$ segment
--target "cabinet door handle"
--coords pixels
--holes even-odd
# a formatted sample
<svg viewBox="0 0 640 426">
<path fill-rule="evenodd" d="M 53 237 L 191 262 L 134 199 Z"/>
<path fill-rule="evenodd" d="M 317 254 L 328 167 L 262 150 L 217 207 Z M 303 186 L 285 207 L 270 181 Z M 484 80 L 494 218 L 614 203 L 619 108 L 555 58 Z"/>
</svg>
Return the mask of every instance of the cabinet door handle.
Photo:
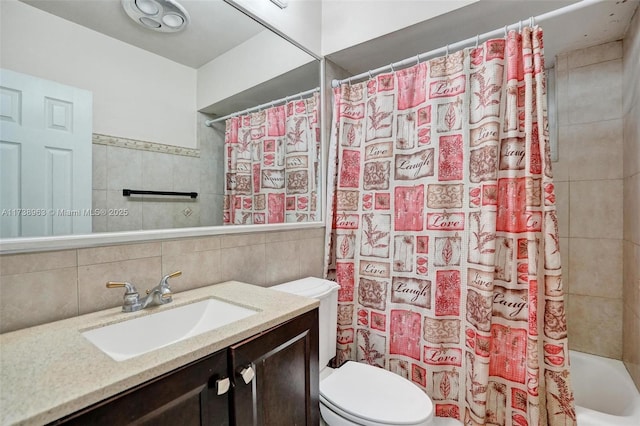
<svg viewBox="0 0 640 426">
<path fill-rule="evenodd" d="M 231 384 L 230 378 L 226 377 L 221 379 L 216 380 L 215 385 L 216 383 L 216 391 L 217 395 L 222 395 L 228 392 Z"/>
<path fill-rule="evenodd" d="M 240 374 L 245 384 L 249 384 L 253 379 L 255 375 L 253 368 L 251 366 L 247 366 L 240 371 Z"/>
</svg>

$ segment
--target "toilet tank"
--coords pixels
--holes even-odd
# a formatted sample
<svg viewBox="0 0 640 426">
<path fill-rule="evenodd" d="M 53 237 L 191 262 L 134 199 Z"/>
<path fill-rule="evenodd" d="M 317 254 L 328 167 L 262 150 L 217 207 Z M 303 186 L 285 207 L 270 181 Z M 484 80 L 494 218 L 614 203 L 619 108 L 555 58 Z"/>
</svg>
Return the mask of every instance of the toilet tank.
<svg viewBox="0 0 640 426">
<path fill-rule="evenodd" d="M 309 277 L 297 280 L 270 287 L 271 289 L 307 297 L 319 299 L 320 303 L 319 310 L 319 361 L 320 369 L 324 368 L 336 353 L 337 313 L 338 289 L 340 288 L 338 284 L 332 281 L 313 277 Z"/>
</svg>

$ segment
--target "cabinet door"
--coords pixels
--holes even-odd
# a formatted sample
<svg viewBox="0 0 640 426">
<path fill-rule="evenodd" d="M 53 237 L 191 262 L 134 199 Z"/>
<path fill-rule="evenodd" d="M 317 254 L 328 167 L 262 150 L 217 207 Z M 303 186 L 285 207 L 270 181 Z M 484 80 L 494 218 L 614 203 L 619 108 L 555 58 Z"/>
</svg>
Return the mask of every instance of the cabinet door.
<svg viewBox="0 0 640 426">
<path fill-rule="evenodd" d="M 232 392 L 231 415 L 234 424 L 243 426 L 254 425 L 276 426 L 287 425 L 319 425 L 319 377 L 318 354 L 318 311 L 316 309 L 294 319 L 230 347 L 229 354 L 235 385 Z"/>
<path fill-rule="evenodd" d="M 53 424 L 78 425 L 155 425 L 179 426 L 202 425 L 229 425 L 229 392 L 218 395 L 218 388 L 227 376 L 227 351 L 223 350 L 127 391 L 56 422 Z"/>
</svg>

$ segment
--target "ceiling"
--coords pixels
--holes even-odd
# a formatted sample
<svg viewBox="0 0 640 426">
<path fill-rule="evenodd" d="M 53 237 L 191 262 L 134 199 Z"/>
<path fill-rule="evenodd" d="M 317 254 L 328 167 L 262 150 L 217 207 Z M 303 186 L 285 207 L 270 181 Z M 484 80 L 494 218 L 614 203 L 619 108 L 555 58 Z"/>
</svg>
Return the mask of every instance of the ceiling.
<svg viewBox="0 0 640 426">
<path fill-rule="evenodd" d="M 198 68 L 225 52 L 230 50 L 264 30 L 263 26 L 228 4 L 221 0 L 179 0 L 187 10 L 191 19 L 189 26 L 180 33 L 161 33 L 148 30 L 137 24 L 127 16 L 121 4 L 121 0 L 19 0 L 25 3 L 70 21 L 190 67 Z"/>
<path fill-rule="evenodd" d="M 528 23 L 529 19 L 577 2 L 576 0 L 569 1 L 549 0 L 482 0 L 451 12 L 362 44 L 328 55 L 329 59 L 337 64 L 353 75 L 358 74 L 460 41 L 519 22 Z M 622 38 L 638 5 L 640 0 L 608 0 L 597 2 L 590 1 L 591 5 L 571 13 L 538 22 L 544 31 L 544 39 L 545 59 L 548 66 L 553 65 L 557 54 L 595 45 Z"/>
<path fill-rule="evenodd" d="M 191 24 L 181 33 L 155 33 L 134 23 L 125 13 L 119 0 L 20 0 L 25 3 L 107 35 L 196 69 L 252 37 L 265 28 L 222 0 L 179 0 L 191 15 Z M 493 30 L 546 13 L 577 2 L 573 0 L 481 0 L 470 5 L 401 30 L 329 55 L 328 58 L 352 74 L 357 74 Z M 541 22 L 545 36 L 545 56 L 548 65 L 552 65 L 557 54 L 622 38 L 640 0 L 610 0 L 597 2 L 589 1 L 594 4 L 579 10 Z"/>
</svg>

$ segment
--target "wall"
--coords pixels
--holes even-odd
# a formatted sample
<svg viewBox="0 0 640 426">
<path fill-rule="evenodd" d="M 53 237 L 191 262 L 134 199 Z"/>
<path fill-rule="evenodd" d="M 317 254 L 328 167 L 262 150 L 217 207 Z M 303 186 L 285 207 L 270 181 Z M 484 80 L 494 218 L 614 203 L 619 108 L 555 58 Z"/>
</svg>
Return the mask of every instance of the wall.
<svg viewBox="0 0 640 426">
<path fill-rule="evenodd" d="M 288 5 L 285 9 L 281 9 L 269 0 L 224 0 L 230 3 L 232 3 L 254 16 L 258 17 L 267 24 L 274 28 L 281 33 L 295 40 L 303 47 L 312 52 L 317 56 L 321 56 L 321 16 L 322 0 L 288 0 Z"/>
<path fill-rule="evenodd" d="M 572 349 L 618 359 L 622 358 L 622 285 L 623 187 L 622 160 L 623 156 L 622 111 L 622 42 L 618 41 L 571 52 L 558 56 L 556 65 L 557 81 L 558 135 L 559 161 L 553 164 L 563 261 L 563 279 L 568 296 L 568 322 L 569 344 Z"/>
<path fill-rule="evenodd" d="M 130 281 L 142 292 L 158 283 L 162 275 L 178 270 L 183 272 L 182 276 L 170 281 L 173 291 L 179 292 L 229 280 L 236 280 L 263 286 L 267 286 L 307 276 L 322 276 L 324 228 L 316 229 L 215 236 L 156 242 L 38 253 L 6 255 L 0 257 L 0 333 L 7 332 L 121 305 L 123 294 L 122 289 L 106 289 L 106 281 Z"/>
<path fill-rule="evenodd" d="M 624 51 L 623 72 L 624 155 L 623 165 L 624 195 L 623 256 L 624 261 L 623 274 L 623 353 L 622 358 L 636 385 L 640 390 L 640 118 L 640 84 L 638 76 L 640 75 L 640 13 L 637 9 L 623 44 Z"/>
<path fill-rule="evenodd" d="M 197 74 L 197 109 L 199 110 L 278 76 L 298 67 L 316 60 L 314 58 L 269 30 L 265 30 L 250 39 L 199 68 Z"/>
<path fill-rule="evenodd" d="M 5 68 L 88 90 L 93 91 L 93 131 L 96 133 L 186 147 L 196 148 L 196 121 L 195 110 L 196 88 L 196 70 L 132 46 L 52 15 L 15 0 L 1 0 L 0 24 L 1 56 L 0 65 Z"/>
<path fill-rule="evenodd" d="M 409 26 L 438 16 L 473 3 L 480 0 L 415 1 L 399 0 L 390 1 L 368 0 L 322 0 L 322 54 L 327 55 L 372 39 L 382 36 Z"/>
<path fill-rule="evenodd" d="M 182 149 L 178 147 L 133 141 L 126 139 L 94 135 L 93 152 L 92 208 L 97 211 L 114 210 L 125 213 L 121 215 L 100 214 L 92 217 L 92 232 L 133 231 L 140 230 L 222 225 L 224 181 L 224 171 L 222 167 L 224 136 L 224 123 L 217 129 L 205 126 L 204 121 L 212 117 L 198 113 L 198 149 Z M 197 198 L 180 197 L 142 196 L 124 197 L 122 193 L 123 188 L 162 191 L 198 192 Z"/>
</svg>

